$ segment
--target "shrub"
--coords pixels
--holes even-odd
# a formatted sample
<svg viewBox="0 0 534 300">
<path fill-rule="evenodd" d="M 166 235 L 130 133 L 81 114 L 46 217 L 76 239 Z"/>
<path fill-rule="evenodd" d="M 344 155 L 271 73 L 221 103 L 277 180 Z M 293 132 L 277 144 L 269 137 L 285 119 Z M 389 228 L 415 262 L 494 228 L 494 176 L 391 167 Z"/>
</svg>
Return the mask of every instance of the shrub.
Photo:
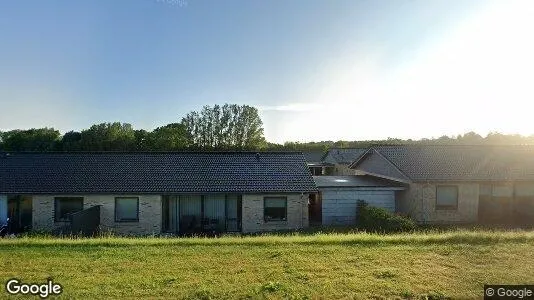
<svg viewBox="0 0 534 300">
<path fill-rule="evenodd" d="M 357 224 L 359 228 L 367 231 L 378 232 L 397 232 L 412 231 L 417 227 L 414 221 L 407 217 L 393 214 L 382 208 L 369 206 L 364 200 L 358 200 L 357 209 Z"/>
</svg>

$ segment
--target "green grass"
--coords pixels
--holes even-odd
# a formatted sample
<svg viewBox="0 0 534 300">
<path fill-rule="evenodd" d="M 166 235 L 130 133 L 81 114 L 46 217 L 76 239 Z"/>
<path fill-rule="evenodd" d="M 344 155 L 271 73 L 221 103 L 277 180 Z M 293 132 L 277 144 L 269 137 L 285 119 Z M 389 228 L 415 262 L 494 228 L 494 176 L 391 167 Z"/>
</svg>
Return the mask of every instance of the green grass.
<svg viewBox="0 0 534 300">
<path fill-rule="evenodd" d="M 196 299 L 241 298 L 264 299 L 289 298 L 293 299 L 372 298 L 405 298 L 418 299 L 428 297 L 481 298 L 484 283 L 521 284 L 534 282 L 534 231 L 460 231 L 383 235 L 360 233 L 336 234 L 274 235 L 247 237 L 197 238 L 129 238 L 107 237 L 91 239 L 73 238 L 29 237 L 0 240 L 0 278 L 2 285 L 10 278 L 15 277 L 27 282 L 45 282 L 48 277 L 63 285 L 65 298 L 175 298 Z M 7 295 L 2 291 L 0 298 Z"/>
</svg>

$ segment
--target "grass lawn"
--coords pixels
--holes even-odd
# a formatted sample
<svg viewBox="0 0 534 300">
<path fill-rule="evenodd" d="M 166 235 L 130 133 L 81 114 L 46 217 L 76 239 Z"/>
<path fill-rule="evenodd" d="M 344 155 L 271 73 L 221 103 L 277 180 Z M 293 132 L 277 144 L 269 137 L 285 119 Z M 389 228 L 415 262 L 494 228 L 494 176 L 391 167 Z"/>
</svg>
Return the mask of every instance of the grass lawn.
<svg viewBox="0 0 534 300">
<path fill-rule="evenodd" d="M 80 239 L 24 238 L 0 240 L 0 277 L 2 287 L 9 278 L 16 277 L 27 283 L 44 282 L 50 277 L 64 287 L 64 298 L 179 298 L 196 299 L 241 298 L 264 299 L 290 298 L 294 299 L 381 298 L 410 298 L 417 299 L 426 297 L 481 298 L 484 283 L 519 284 L 534 283 L 534 232 L 455 231 L 443 233 L 421 233 L 392 235 L 354 234 L 316 234 L 310 235 L 204 238 L 114 238 Z M 0 299 L 7 295 L 3 286 Z"/>
</svg>

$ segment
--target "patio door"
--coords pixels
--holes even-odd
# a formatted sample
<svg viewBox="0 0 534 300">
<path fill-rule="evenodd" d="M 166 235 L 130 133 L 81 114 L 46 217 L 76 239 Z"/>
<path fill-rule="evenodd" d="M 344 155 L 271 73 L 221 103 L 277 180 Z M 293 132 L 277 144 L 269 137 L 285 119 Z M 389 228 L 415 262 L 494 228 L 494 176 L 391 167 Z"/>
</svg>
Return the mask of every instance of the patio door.
<svg viewBox="0 0 534 300">
<path fill-rule="evenodd" d="M 179 196 L 163 196 L 162 207 L 162 232 L 174 233 L 179 231 Z"/>
<path fill-rule="evenodd" d="M 241 232 L 242 214 L 242 199 L 241 195 L 227 195 L 226 198 L 226 231 L 231 232 Z"/>
<path fill-rule="evenodd" d="M 203 232 L 237 232 L 241 231 L 241 211 L 242 199 L 241 195 L 210 194 L 208 195 L 193 195 L 163 196 L 162 201 L 162 232 L 187 234 Z"/>
<path fill-rule="evenodd" d="M 7 215 L 10 220 L 11 230 L 15 232 L 21 232 L 30 230 L 32 225 L 32 196 L 27 196 L 18 195 L 16 196 L 7 196 L 7 207 L 8 211 Z"/>
</svg>

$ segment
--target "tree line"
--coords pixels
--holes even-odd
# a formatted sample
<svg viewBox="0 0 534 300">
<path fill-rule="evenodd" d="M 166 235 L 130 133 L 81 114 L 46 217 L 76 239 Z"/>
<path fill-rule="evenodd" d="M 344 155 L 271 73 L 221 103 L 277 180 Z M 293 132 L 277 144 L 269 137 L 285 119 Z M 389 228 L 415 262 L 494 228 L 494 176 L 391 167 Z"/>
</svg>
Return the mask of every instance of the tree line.
<svg viewBox="0 0 534 300">
<path fill-rule="evenodd" d="M 189 113 L 178 123 L 173 123 L 148 131 L 141 129 L 135 129 L 131 124 L 118 122 L 96 124 L 86 129 L 79 131 L 70 131 L 62 135 L 55 128 L 38 128 L 23 130 L 13 130 L 0 133 L 0 151 L 170 151 L 193 150 L 258 150 L 265 149 L 267 144 L 264 137 L 263 125 L 257 109 L 247 105 L 225 104 L 225 105 L 204 106 L 201 111 L 193 111 Z"/>
<path fill-rule="evenodd" d="M 484 136 L 471 131 L 464 134 L 449 136 L 444 135 L 438 138 L 407 139 L 389 138 L 381 140 L 335 141 L 326 141 L 302 143 L 298 142 L 287 142 L 282 145 L 274 144 L 268 144 L 272 149 L 303 151 L 321 151 L 325 152 L 329 149 L 334 148 L 367 148 L 371 146 L 386 145 L 534 145 L 534 135 L 526 136 L 515 134 L 504 134 L 497 132 L 491 132 Z"/>
<path fill-rule="evenodd" d="M 456 136 L 443 136 L 438 138 L 417 140 L 390 138 L 384 140 L 352 141 L 326 141 L 302 143 L 298 142 L 288 142 L 281 144 L 266 142 L 264 135 L 263 124 L 257 109 L 248 105 L 226 104 L 222 105 L 205 106 L 199 111 L 193 111 L 187 114 L 180 122 L 168 124 L 149 131 L 133 128 L 130 124 L 118 122 L 96 124 L 86 129 L 79 131 L 69 131 L 63 135 L 57 130 L 53 128 L 38 128 L 0 132 L 0 151 L 38 151 L 42 152 L 53 151 L 178 151 L 191 150 L 236 151 L 255 150 L 294 151 L 326 151 L 331 148 L 360 148 L 375 145 L 428 144 L 441 144 L 445 145 L 456 144 L 484 144 L 499 145 L 522 144 L 534 144 L 534 136 L 509 135 L 497 133 L 491 133 L 484 137 L 474 132 Z"/>
</svg>

